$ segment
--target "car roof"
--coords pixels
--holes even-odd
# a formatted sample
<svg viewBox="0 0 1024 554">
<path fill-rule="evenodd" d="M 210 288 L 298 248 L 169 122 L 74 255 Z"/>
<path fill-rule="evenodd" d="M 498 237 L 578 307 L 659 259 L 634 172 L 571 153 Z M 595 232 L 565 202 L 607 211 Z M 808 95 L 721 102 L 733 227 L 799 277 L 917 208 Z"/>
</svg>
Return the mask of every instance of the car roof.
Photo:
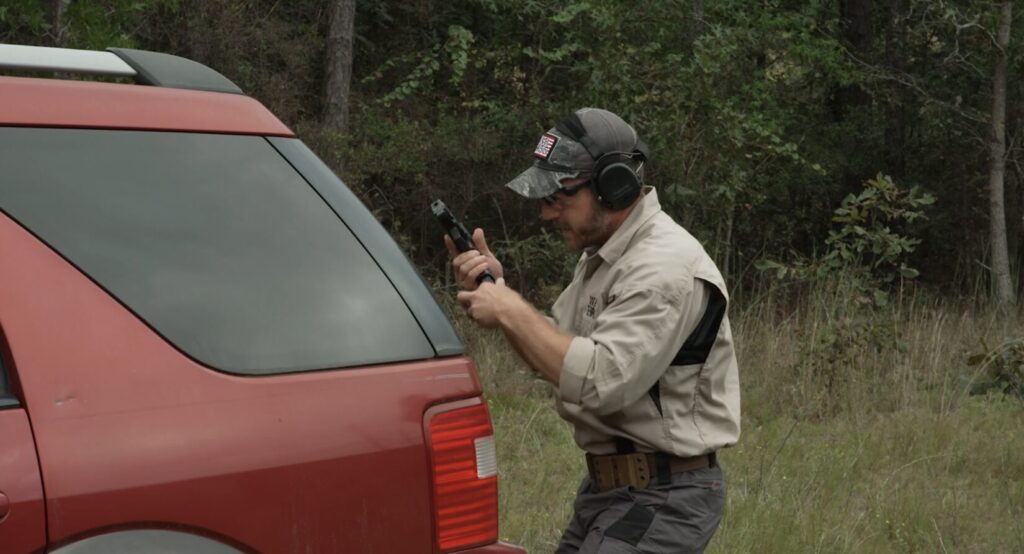
<svg viewBox="0 0 1024 554">
<path fill-rule="evenodd" d="M 123 49 L 111 49 L 105 52 L 8 45 L 0 45 L 0 70 L 55 72 L 60 76 L 71 74 L 98 75 L 133 79 L 139 84 L 127 84 L 71 80 L 63 78 L 0 77 L 0 126 L 58 127 L 181 131 L 294 137 L 294 133 L 259 102 L 247 96 L 232 82 L 212 69 L 187 59 L 160 53 Z"/>
</svg>

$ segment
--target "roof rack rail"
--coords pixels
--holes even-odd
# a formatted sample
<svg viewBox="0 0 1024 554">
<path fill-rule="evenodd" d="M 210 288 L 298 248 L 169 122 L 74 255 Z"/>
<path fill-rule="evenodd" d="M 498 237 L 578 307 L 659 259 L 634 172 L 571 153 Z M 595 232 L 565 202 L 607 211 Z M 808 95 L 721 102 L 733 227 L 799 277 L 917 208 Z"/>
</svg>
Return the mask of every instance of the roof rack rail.
<svg viewBox="0 0 1024 554">
<path fill-rule="evenodd" d="M 170 54 L 123 48 L 109 48 L 105 51 L 97 51 L 31 46 L 0 44 L 0 69 L 9 69 L 21 71 L 48 71 L 133 78 L 138 83 L 152 86 L 244 94 L 238 86 L 218 72 L 200 63 Z"/>
</svg>

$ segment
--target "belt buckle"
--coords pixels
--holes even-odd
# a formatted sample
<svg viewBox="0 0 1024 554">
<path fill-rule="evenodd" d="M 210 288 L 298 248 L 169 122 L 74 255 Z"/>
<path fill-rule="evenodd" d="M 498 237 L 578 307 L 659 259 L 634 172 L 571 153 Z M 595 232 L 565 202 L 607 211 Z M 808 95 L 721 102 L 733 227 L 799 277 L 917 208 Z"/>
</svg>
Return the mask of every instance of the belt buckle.
<svg viewBox="0 0 1024 554">
<path fill-rule="evenodd" d="M 620 487 L 631 486 L 637 489 L 646 489 L 651 481 L 651 472 L 647 457 L 641 453 L 619 455 L 593 456 L 588 460 L 592 476 L 601 492 Z"/>
</svg>

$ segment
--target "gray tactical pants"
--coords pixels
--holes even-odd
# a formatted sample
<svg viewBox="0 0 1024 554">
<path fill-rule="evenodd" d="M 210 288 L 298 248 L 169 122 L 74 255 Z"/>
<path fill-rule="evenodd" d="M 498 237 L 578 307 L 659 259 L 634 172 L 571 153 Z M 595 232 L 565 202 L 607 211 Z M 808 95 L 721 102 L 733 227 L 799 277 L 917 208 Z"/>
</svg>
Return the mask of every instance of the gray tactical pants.
<svg viewBox="0 0 1024 554">
<path fill-rule="evenodd" d="M 625 487 L 599 493 L 589 476 L 584 478 L 578 490 L 574 506 L 574 513 L 563 535 L 555 554 L 649 554 L 702 553 L 721 520 L 725 498 L 725 481 L 721 468 L 717 466 L 672 475 L 672 483 L 652 485 L 642 490 Z"/>
</svg>

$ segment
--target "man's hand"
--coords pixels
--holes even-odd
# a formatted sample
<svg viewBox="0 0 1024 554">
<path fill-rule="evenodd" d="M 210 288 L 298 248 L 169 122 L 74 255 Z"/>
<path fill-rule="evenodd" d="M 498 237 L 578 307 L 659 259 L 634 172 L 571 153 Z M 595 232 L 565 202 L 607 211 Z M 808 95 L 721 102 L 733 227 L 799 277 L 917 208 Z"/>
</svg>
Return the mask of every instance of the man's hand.
<svg viewBox="0 0 1024 554">
<path fill-rule="evenodd" d="M 503 278 L 498 278 L 495 283 L 484 282 L 473 291 L 460 291 L 457 296 L 458 302 L 477 325 L 486 328 L 500 327 L 512 346 L 527 364 L 549 381 L 558 386 L 562 362 L 574 337 L 557 328 L 515 291 L 507 286 Z"/>
<path fill-rule="evenodd" d="M 515 306 L 526 303 L 517 292 L 506 286 L 504 279 L 499 277 L 495 283 L 482 283 L 474 291 L 460 291 L 456 297 L 460 305 L 464 308 L 471 319 L 480 326 L 486 328 L 494 328 L 500 325 L 499 318 L 501 314 L 511 312 Z"/>
<path fill-rule="evenodd" d="M 477 289 L 477 277 L 488 269 L 496 280 L 500 280 L 503 275 L 503 269 L 501 264 L 494 256 L 487 245 L 483 230 L 478 228 L 473 231 L 473 241 L 479 250 L 475 250 L 459 253 L 450 237 L 446 234 L 444 240 L 450 255 L 457 280 L 461 289 L 473 291 Z"/>
</svg>

